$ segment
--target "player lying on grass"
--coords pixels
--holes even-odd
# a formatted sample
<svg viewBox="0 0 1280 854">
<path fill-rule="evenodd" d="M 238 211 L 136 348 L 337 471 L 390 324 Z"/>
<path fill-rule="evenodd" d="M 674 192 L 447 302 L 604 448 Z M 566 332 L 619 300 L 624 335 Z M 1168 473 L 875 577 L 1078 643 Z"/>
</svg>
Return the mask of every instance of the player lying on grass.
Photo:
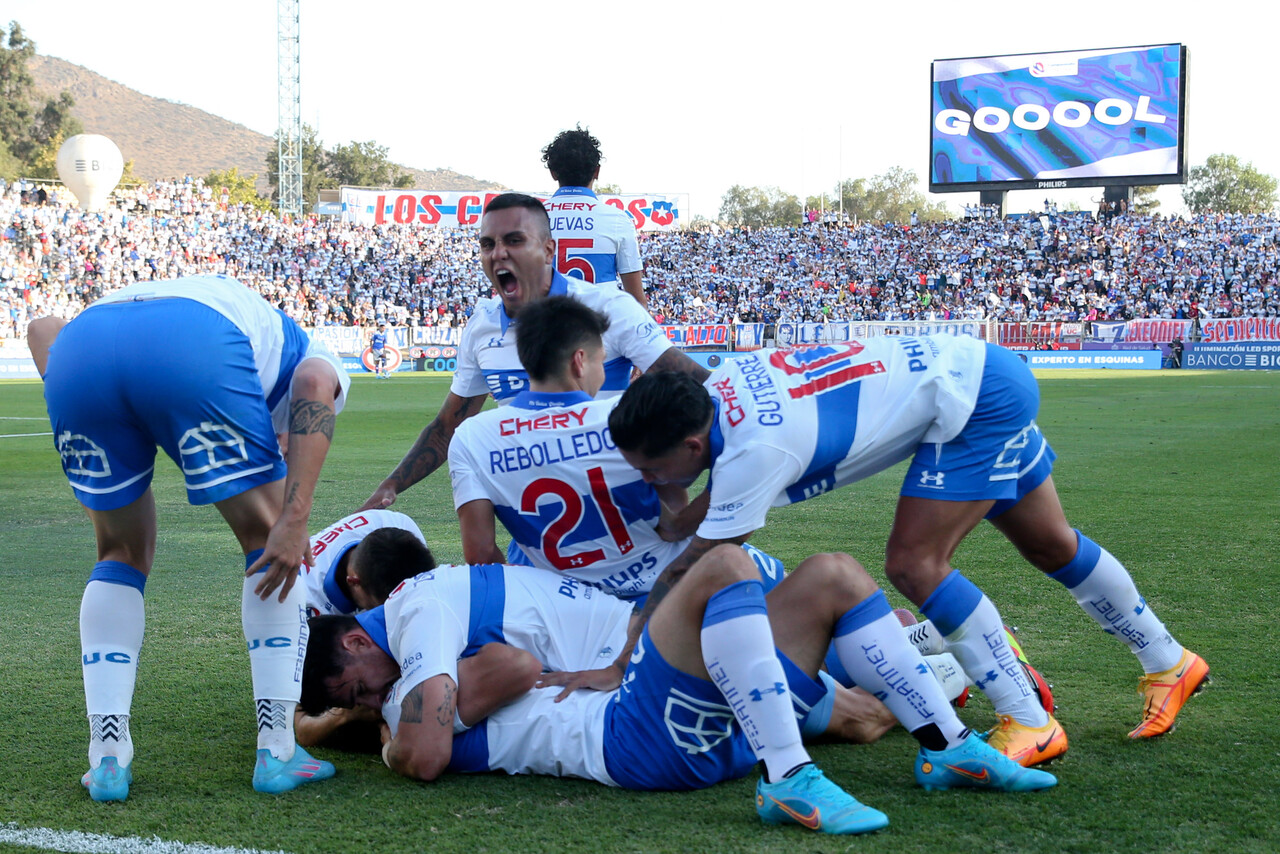
<svg viewBox="0 0 1280 854">
<path fill-rule="evenodd" d="M 638 642 L 620 688 L 610 692 L 577 691 L 561 700 L 558 687 L 535 689 L 465 732 L 456 731 L 460 660 L 489 642 L 501 641 L 533 654 L 543 666 L 563 668 L 573 658 L 610 658 L 625 639 L 631 607 L 588 586 L 535 569 L 509 566 L 442 567 L 403 583 L 381 608 L 350 617 L 314 617 L 304 673 L 304 708 L 356 705 L 380 708 L 392 734 L 383 755 L 392 770 L 417 779 L 434 780 L 447 770 L 546 774 L 581 777 L 633 789 L 689 790 L 745 775 L 756 760 L 763 764 L 756 809 L 768 822 L 797 822 L 829 833 L 854 833 L 883 827 L 888 819 L 835 787 L 814 767 L 801 742 L 795 709 L 820 688 L 815 676 L 833 638 L 844 668 L 887 706 L 920 743 L 914 777 L 926 788 L 976 787 L 1005 791 L 1033 791 L 1056 784 L 1053 775 L 1022 767 L 988 746 L 960 722 L 874 582 L 848 555 L 817 555 L 805 561 L 769 594 L 767 605 L 757 567 L 739 547 L 725 547 L 706 554 L 655 611 Z"/>
<path fill-rule="evenodd" d="M 435 561 L 417 524 L 406 514 L 387 510 L 369 510 L 352 514 L 326 527 L 312 537 L 311 544 L 314 566 L 303 566 L 301 582 L 305 586 L 308 615 L 339 614 L 347 615 L 375 606 L 384 600 L 389 589 L 400 581 L 435 567 Z M 328 709 L 316 714 L 307 714 L 300 708 L 295 711 L 295 731 L 298 744 L 307 747 L 323 742 L 359 744 L 363 741 L 376 741 L 380 715 L 365 709 Z M 370 566 L 379 566 L 378 581 L 391 584 L 375 598 L 366 582 L 366 569 Z"/>
<path fill-rule="evenodd" d="M 1027 765 L 1055 758 L 1067 749 L 1066 734 L 1043 708 L 1009 648 L 997 609 L 978 587 L 950 566 L 959 542 L 985 517 L 1035 566 L 1068 589 L 1084 612 L 1136 654 L 1146 674 L 1139 683 L 1146 700 L 1142 720 L 1129 737 L 1151 737 L 1168 731 L 1185 700 L 1208 678 L 1208 664 L 1174 640 L 1118 560 L 1067 523 L 1050 473 L 1055 455 L 1035 422 L 1040 393 L 1028 366 L 1009 350 L 966 337 L 889 337 L 789 350 L 762 350 L 731 360 L 704 384 L 672 372 L 643 376 L 625 392 L 608 420 L 613 441 L 648 482 L 686 485 L 710 469 L 708 512 L 689 547 L 656 582 L 647 607 L 653 607 L 699 556 L 720 542 L 740 542 L 764 524 L 769 507 L 790 504 L 853 483 L 910 458 L 886 550 L 887 577 L 941 630 L 966 672 L 992 701 L 1001 721 L 989 734 L 991 744 Z"/>
<path fill-rule="evenodd" d="M 144 591 L 156 549 L 157 519 L 151 484 L 157 445 L 183 469 L 189 503 L 216 505 L 246 555 L 241 607 L 257 715 L 257 749 L 252 786 L 273 794 L 333 775 L 333 765 L 312 759 L 295 741 L 293 722 L 300 684 L 297 667 L 306 636 L 304 590 L 296 583 L 298 567 L 311 560 L 306 528 L 315 489 L 350 382 L 339 361 L 255 292 L 225 276 L 199 276 L 131 285 L 96 302 L 65 326 L 53 318 L 33 323 L 28 343 L 43 377 L 46 402 L 64 472 L 96 531 L 97 560 L 84 591 L 80 613 L 83 680 L 91 731 L 88 771 L 82 781 L 95 801 L 126 799 L 132 779 L 131 707 L 144 628 Z M 287 451 L 282 455 L 280 433 L 288 434 Z"/>
<path fill-rule="evenodd" d="M 504 562 L 496 541 L 496 521 L 500 521 L 513 538 L 507 563 L 528 563 L 554 573 L 590 583 L 640 605 L 664 568 L 684 552 L 698 520 L 695 508 L 686 508 L 684 487 L 665 490 L 647 483 L 614 446 L 607 424 L 615 400 L 592 401 L 603 380 L 604 340 L 610 320 L 588 306 L 570 297 L 551 296 L 523 308 L 518 353 L 530 385 L 501 409 L 483 412 L 458 427 L 450 446 L 449 465 L 466 560 L 472 564 Z M 742 544 L 759 567 L 767 590 L 784 575 L 782 563 L 746 543 Z M 926 625 L 915 631 L 934 653 L 947 654 L 936 632 Z M 834 654 L 827 665 L 841 685 L 852 686 Z M 599 674 L 601 687 L 616 685 L 623 668 Z M 937 675 L 948 670 L 946 662 L 929 660 Z M 592 680 L 575 679 L 572 686 L 599 687 Z M 839 715 L 835 720 L 864 720 L 865 715 Z M 965 686 L 957 679 L 949 697 L 955 697 Z M 846 740 L 864 740 L 863 734 L 841 733 Z M 694 515 L 692 527 L 680 517 Z M 823 681 L 836 686 L 824 671 Z"/>
<path fill-rule="evenodd" d="M 621 291 L 561 275 L 555 269 L 557 242 L 552 238 L 549 217 L 541 201 L 529 195 L 505 193 L 490 200 L 481 219 L 478 242 L 482 267 L 495 292 L 495 297 L 480 300 L 466 325 L 459 345 L 458 364 L 448 395 L 435 418 L 424 429 L 399 464 L 366 501 L 362 509 L 383 509 L 395 501 L 398 495 L 437 469 L 446 459 L 451 438 L 459 425 L 480 411 L 489 395 L 501 406 L 525 386 L 526 378 L 515 353 L 522 309 L 550 295 L 568 294 L 606 313 L 615 327 L 606 342 L 608 357 L 604 395 L 617 395 L 627 386 L 632 370 L 684 370 L 701 379 L 708 371 L 672 345 L 644 308 Z"/>
</svg>

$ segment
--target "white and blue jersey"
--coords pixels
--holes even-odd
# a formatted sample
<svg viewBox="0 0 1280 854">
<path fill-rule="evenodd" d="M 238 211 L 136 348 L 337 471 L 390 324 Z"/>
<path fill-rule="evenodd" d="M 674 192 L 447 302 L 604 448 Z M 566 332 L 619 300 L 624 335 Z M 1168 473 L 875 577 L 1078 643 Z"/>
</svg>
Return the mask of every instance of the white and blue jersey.
<svg viewBox="0 0 1280 854">
<path fill-rule="evenodd" d="M 620 688 L 613 692 L 575 691 L 559 704 L 554 701 L 561 688 L 537 689 L 454 738 L 451 771 L 501 771 L 578 777 L 636 789 L 693 789 L 748 773 L 755 759 L 731 712 L 714 683 L 675 671 L 652 646 L 646 630 L 637 645 Z M 398 729 L 400 705 L 409 690 L 442 673 L 457 681 L 457 660 L 494 641 L 505 642 L 536 655 L 549 670 L 595 668 L 611 661 L 625 642 L 631 606 L 570 579 L 559 579 L 534 568 L 489 565 L 468 567 L 442 567 L 409 580 L 394 591 L 384 605 L 356 617 L 377 644 L 400 665 L 401 673 L 382 710 L 393 733 Z"/>
<path fill-rule="evenodd" d="M 314 566 L 303 565 L 301 582 L 305 585 L 308 613 L 313 616 L 340 614 L 347 615 L 356 613 L 357 607 L 340 588 L 337 576 L 344 557 L 374 531 L 384 528 L 397 528 L 407 530 L 425 545 L 425 539 L 416 523 L 406 514 L 388 510 L 369 510 L 352 514 L 325 528 L 310 539 Z"/>
<path fill-rule="evenodd" d="M 292 320 L 240 283 L 225 276 L 199 276 L 131 285 L 96 302 L 61 330 L 51 349 L 43 388 L 64 470 L 80 503 L 94 510 L 119 509 L 144 494 L 151 481 L 157 444 L 182 468 L 191 504 L 210 504 L 283 477 L 286 471 L 276 436 L 287 431 L 292 378 L 303 359 L 320 358 L 332 365 L 340 385 L 334 411 L 342 410 L 350 381 L 338 360 L 317 342 L 312 342 Z"/>
<path fill-rule="evenodd" d="M 706 539 L 725 539 L 749 533 L 763 526 L 768 508 L 801 501 L 873 475 L 905 459 L 914 457 L 901 493 L 945 500 L 1016 499 L 1045 478 L 1053 456 L 1033 422 L 1039 396 L 1029 370 L 1010 352 L 967 336 L 886 337 L 788 350 L 761 350 L 730 361 L 705 382 L 716 408 L 711 434 L 710 508 L 697 533 Z"/>
<path fill-rule="evenodd" d="M 387 336 L 386 332 L 379 331 L 372 333 L 370 346 L 372 351 L 376 354 L 380 354 L 386 347 Z"/>
<path fill-rule="evenodd" d="M 625 211 L 600 201 L 590 188 L 566 186 L 544 201 L 549 216 L 551 233 L 557 244 L 556 270 L 560 273 L 598 284 L 619 280 L 622 274 L 637 272 L 643 269 L 634 223 Z"/>
<path fill-rule="evenodd" d="M 525 391 L 515 396 L 507 407 L 480 413 L 459 425 L 448 450 L 455 509 L 476 500 L 490 501 L 499 520 L 530 564 L 588 582 L 626 599 L 647 595 L 658 575 L 687 547 L 687 541 L 665 542 L 656 531 L 662 508 L 657 492 L 622 457 L 609 434 L 608 419 L 616 400 L 594 401 L 583 392 L 555 393 Z M 759 566 L 768 591 L 785 575 L 781 562 L 750 546 L 744 546 Z"/>
<path fill-rule="evenodd" d="M 569 295 L 605 315 L 611 323 L 603 338 L 605 357 L 605 381 L 598 397 L 619 396 L 628 386 L 632 367 L 645 372 L 671 345 L 663 331 L 640 305 L 626 293 L 613 288 L 601 288 L 554 272 L 549 295 Z M 528 377 L 517 356 L 516 339 L 519 324 L 508 317 L 500 298 L 490 297 L 479 301 L 462 334 L 458 352 L 458 363 L 450 391 L 461 397 L 474 397 L 489 393 L 500 406 L 528 387 Z"/>
</svg>

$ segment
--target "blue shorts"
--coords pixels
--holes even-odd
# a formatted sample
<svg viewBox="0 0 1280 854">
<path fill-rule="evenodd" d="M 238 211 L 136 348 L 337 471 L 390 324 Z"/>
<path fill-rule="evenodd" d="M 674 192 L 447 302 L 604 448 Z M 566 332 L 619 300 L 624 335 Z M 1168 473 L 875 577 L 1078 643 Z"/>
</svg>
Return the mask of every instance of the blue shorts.
<svg viewBox="0 0 1280 854">
<path fill-rule="evenodd" d="M 643 631 L 613 702 L 605 710 L 604 758 L 609 775 L 621 787 L 634 790 L 691 790 L 747 775 L 757 761 L 726 700 L 714 683 L 680 672 L 664 660 L 652 644 L 647 626 Z"/>
<path fill-rule="evenodd" d="M 214 503 L 284 477 L 286 471 L 248 338 L 224 315 L 194 300 L 172 298 L 91 306 L 61 330 L 51 350 L 44 382 L 45 398 L 63 468 L 79 501 L 89 509 L 107 511 L 127 506 L 145 493 L 152 479 L 157 444 L 183 469 L 190 504 Z"/>
<path fill-rule="evenodd" d="M 1056 456 L 1035 422 L 1040 400 L 1038 385 L 1028 366 L 1013 351 L 988 343 L 984 370 L 975 409 L 961 432 L 948 443 L 920 445 L 904 478 L 901 495 L 952 501 L 996 500 L 986 518 L 1002 515 L 1049 477 Z"/>
</svg>

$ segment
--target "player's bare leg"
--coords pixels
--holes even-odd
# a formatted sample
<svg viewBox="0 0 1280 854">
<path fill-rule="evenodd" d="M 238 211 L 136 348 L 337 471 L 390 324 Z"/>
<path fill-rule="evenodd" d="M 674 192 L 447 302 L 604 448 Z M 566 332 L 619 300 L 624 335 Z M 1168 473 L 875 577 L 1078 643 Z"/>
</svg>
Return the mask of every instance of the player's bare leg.
<svg viewBox="0 0 1280 854">
<path fill-rule="evenodd" d="M 1040 702 L 1038 693 L 1027 677 L 1007 639 L 1002 618 L 989 598 L 962 574 L 951 568 L 951 559 L 959 544 L 992 508 L 994 501 L 946 501 L 901 495 L 886 550 L 886 572 L 891 582 L 919 607 L 945 637 L 948 647 L 975 685 L 990 698 L 1001 721 L 991 735 L 997 748 L 1025 765 L 1037 764 L 1061 755 L 1068 748 L 1065 733 Z M 995 737 L 1003 730 L 1019 735 L 1012 746 Z M 1044 748 L 1026 753 L 1024 742 Z"/>
</svg>

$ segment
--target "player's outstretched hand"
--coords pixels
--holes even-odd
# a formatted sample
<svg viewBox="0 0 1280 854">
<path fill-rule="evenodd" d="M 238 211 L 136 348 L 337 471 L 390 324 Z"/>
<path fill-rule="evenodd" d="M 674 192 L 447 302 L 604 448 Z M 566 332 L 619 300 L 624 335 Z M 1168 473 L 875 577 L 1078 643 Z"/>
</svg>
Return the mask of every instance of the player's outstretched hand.
<svg viewBox="0 0 1280 854">
<path fill-rule="evenodd" d="M 396 491 L 390 487 L 384 484 L 379 486 L 370 497 L 358 510 L 361 511 L 386 509 L 394 503 L 397 497 Z"/>
<path fill-rule="evenodd" d="M 314 561 L 305 522 L 291 523 L 282 516 L 271 530 L 262 554 L 246 571 L 246 577 L 252 576 L 267 566 L 253 592 L 264 600 L 280 587 L 279 601 L 283 602 L 297 579 L 301 565 L 314 566 Z"/>
<path fill-rule="evenodd" d="M 612 691 L 620 686 L 623 673 L 619 667 L 612 664 L 604 668 L 572 672 L 554 672 L 544 673 L 535 687 L 562 686 L 564 690 L 557 696 L 555 702 L 560 702 L 575 690 L 582 688 L 601 691 Z"/>
</svg>

